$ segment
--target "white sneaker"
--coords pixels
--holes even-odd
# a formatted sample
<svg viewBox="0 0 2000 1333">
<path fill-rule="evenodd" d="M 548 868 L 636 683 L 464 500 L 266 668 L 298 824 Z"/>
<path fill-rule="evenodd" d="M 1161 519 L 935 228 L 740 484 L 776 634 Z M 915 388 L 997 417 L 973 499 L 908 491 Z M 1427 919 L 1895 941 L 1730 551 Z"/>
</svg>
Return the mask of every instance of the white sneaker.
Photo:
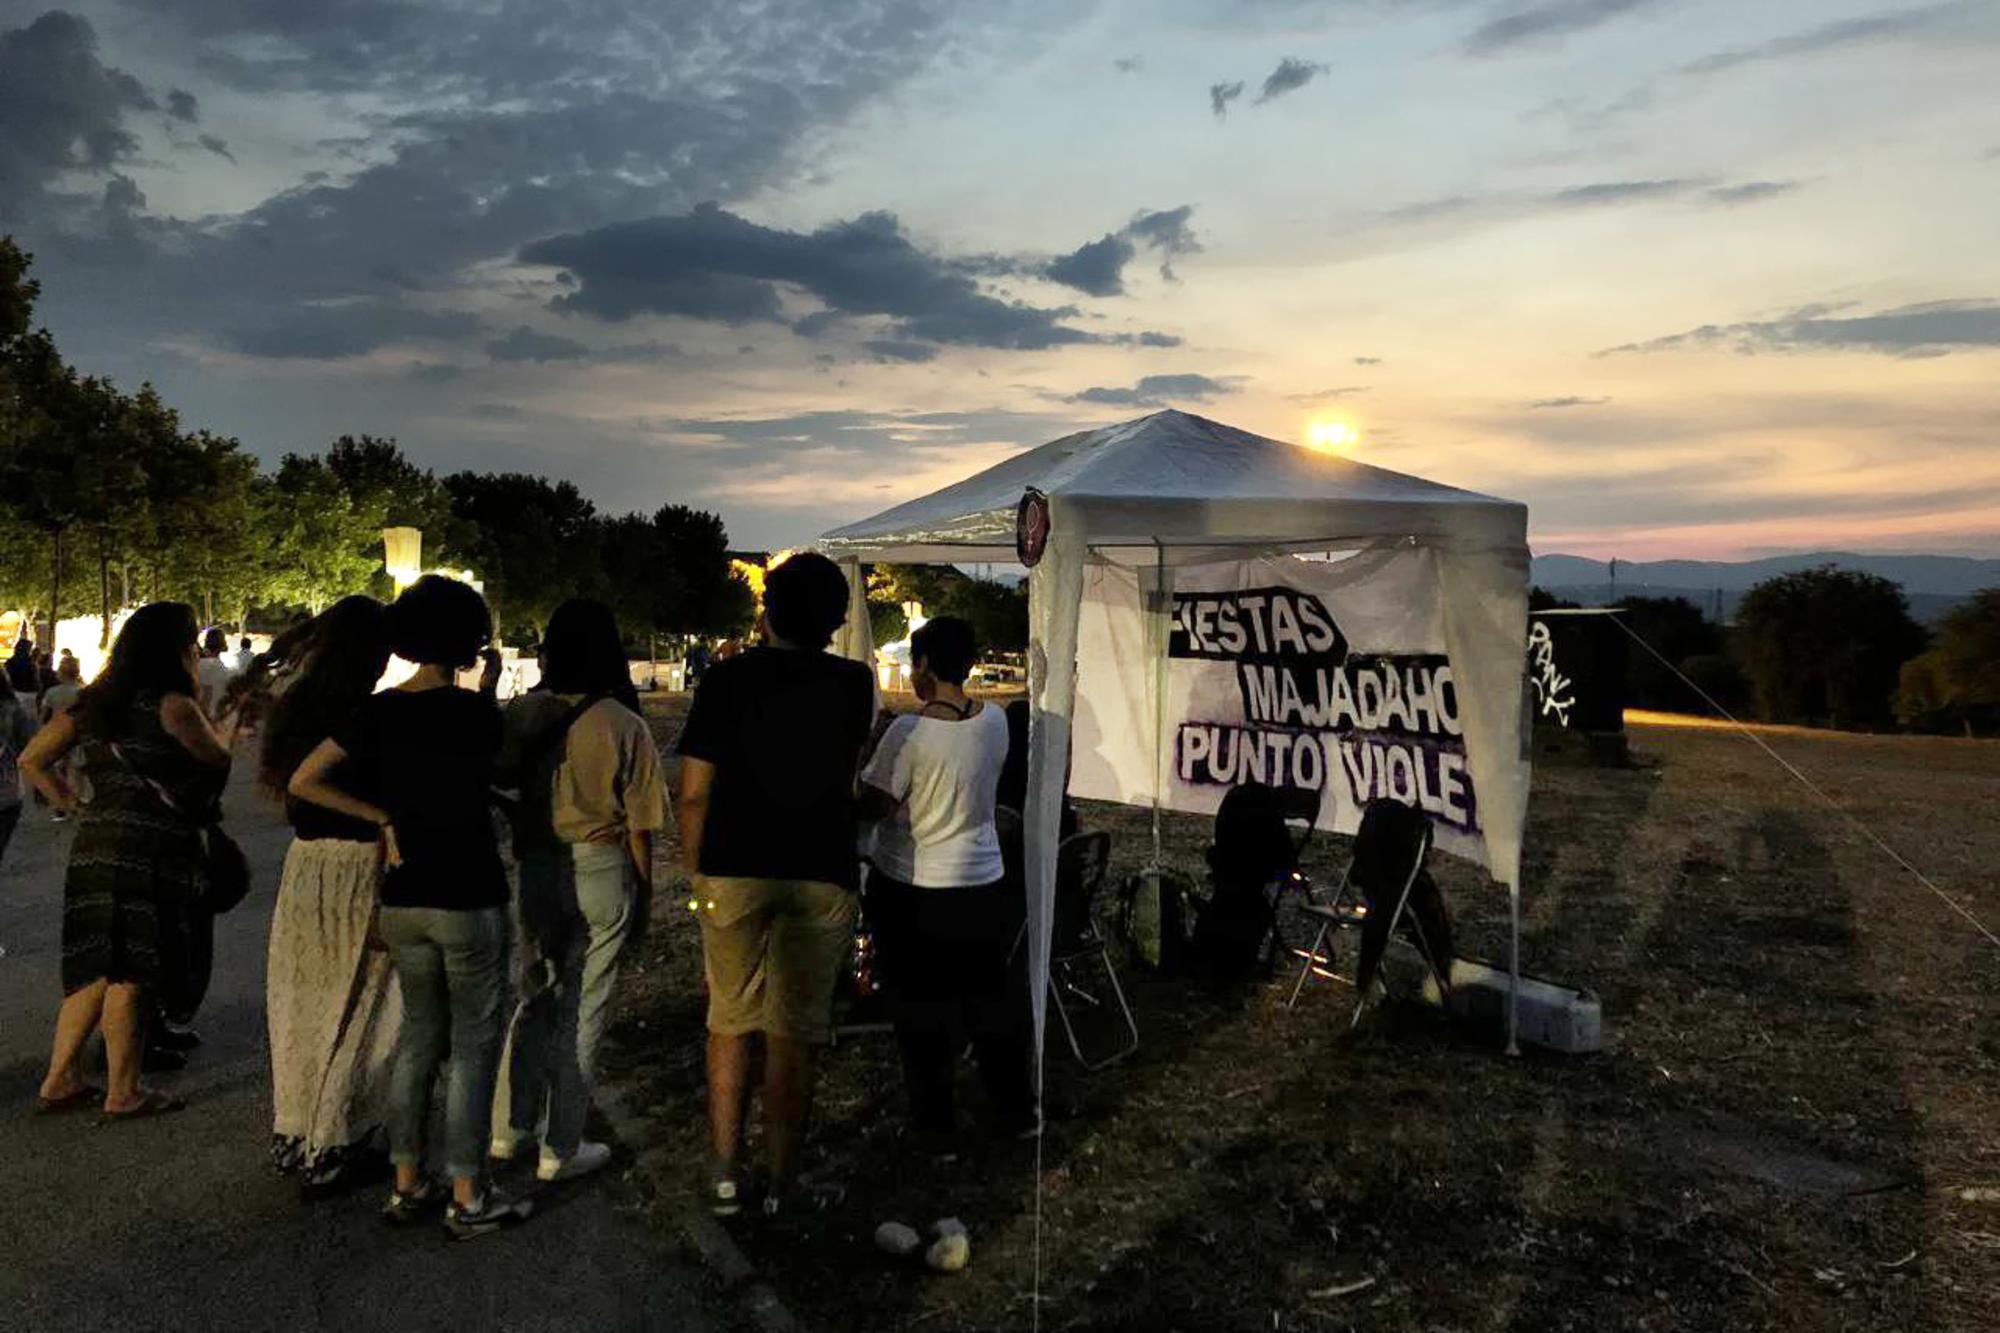
<svg viewBox="0 0 2000 1333">
<path fill-rule="evenodd" d="M 538 1181 L 549 1182 L 574 1179 L 594 1172 L 608 1164 L 612 1155 L 612 1149 L 606 1144 L 586 1140 L 580 1143 L 576 1151 L 566 1159 L 557 1156 L 545 1147 L 541 1151 L 537 1172 Z"/>
</svg>

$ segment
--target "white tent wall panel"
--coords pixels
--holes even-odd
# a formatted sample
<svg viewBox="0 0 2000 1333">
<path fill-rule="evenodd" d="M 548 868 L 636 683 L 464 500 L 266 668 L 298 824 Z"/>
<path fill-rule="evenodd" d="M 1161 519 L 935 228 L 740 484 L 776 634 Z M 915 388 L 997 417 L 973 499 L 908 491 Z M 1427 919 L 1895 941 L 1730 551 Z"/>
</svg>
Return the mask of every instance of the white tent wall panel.
<svg viewBox="0 0 2000 1333">
<path fill-rule="evenodd" d="M 1093 565 L 1085 573 L 1079 634 L 1079 661 L 1071 793 L 1075 796 L 1212 815 L 1229 788 L 1248 776 L 1233 754 L 1216 782 L 1217 764 L 1189 761 L 1182 724 L 1211 724 L 1234 731 L 1246 725 L 1235 663 L 1177 659 L 1168 664 L 1165 709 L 1155 712 L 1153 684 L 1157 659 L 1149 643 L 1147 602 L 1158 577 L 1155 569 Z M 1462 657 L 1449 651 L 1441 570 L 1451 557 L 1429 548 L 1401 542 L 1330 561 L 1279 555 L 1168 569 L 1170 592 L 1175 599 L 1283 585 L 1319 599 L 1336 622 L 1351 655 L 1388 658 L 1449 657 L 1456 677 Z M 1382 785 L 1375 767 L 1396 744 L 1392 738 L 1371 743 L 1368 731 L 1350 718 L 1323 728 L 1298 728 L 1295 735 L 1312 753 L 1282 764 L 1286 773 L 1322 791 L 1320 827 L 1351 834 L 1359 827 L 1362 806 Z M 1471 767 L 1477 762 L 1439 726 L 1431 738 L 1448 752 L 1397 768 L 1396 789 L 1439 813 L 1438 848 L 1499 872 L 1517 844 L 1503 836 L 1494 843 L 1474 827 L 1456 827 L 1440 813 L 1453 802 L 1432 766 L 1441 762 Z M 1262 745 L 1244 748 L 1244 759 L 1257 758 L 1257 778 L 1284 786 L 1275 749 L 1267 769 Z M 1497 689 L 1479 677 L 1510 664 L 1486 662 L 1474 669 L 1473 686 Z M 1490 784 L 1518 780 L 1503 766 L 1487 765 Z M 1467 774 L 1463 786 L 1484 795 L 1476 770 Z M 1357 772 L 1370 785 L 1357 792 Z"/>
</svg>

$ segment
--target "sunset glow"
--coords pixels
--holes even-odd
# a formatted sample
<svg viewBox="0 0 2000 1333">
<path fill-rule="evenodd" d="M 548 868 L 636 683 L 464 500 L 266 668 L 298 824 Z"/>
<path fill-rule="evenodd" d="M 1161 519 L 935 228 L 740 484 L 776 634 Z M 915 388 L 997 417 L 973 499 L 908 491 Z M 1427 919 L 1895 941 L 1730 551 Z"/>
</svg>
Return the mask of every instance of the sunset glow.
<svg viewBox="0 0 2000 1333">
<path fill-rule="evenodd" d="M 1009 0 L 1003 5 L 605 0 L 573 22 L 530 0 L 322 6 L 304 23 L 287 7 L 49 0 L 67 19 L 0 18 L 0 87 L 18 89 L 19 143 L 57 146 L 0 166 L 0 227 L 35 252 L 43 317 L 70 359 L 129 388 L 150 379 L 185 417 L 234 436 L 268 461 L 361 431 L 396 437 L 421 467 L 523 470 L 565 478 L 611 513 L 681 502 L 719 512 L 737 549 L 778 549 L 962 478 L 1029 446 L 1172 406 L 1318 451 L 1526 502 L 1535 548 L 1629 558 L 1843 548 L 2000 553 L 2000 152 L 2000 4 L 1829 0 L 1340 4 L 1285 0 Z"/>
<path fill-rule="evenodd" d="M 1343 453 L 1352 449 L 1359 443 L 1360 437 L 1358 430 L 1352 424 L 1342 421 L 1317 421 L 1310 424 L 1307 429 L 1305 442 L 1308 447 L 1317 451 L 1332 454 Z"/>
</svg>

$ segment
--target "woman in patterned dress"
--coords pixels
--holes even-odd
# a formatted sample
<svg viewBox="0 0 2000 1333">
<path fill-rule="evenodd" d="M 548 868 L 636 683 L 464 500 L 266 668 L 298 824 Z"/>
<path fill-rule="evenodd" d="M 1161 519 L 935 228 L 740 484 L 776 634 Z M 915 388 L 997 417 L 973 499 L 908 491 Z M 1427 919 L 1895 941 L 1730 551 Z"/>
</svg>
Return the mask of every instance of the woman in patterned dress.
<svg viewBox="0 0 2000 1333">
<path fill-rule="evenodd" d="M 294 831 L 276 901 L 268 949 L 267 1006 L 273 1087 L 272 1163 L 282 1173 L 296 1175 L 307 1198 L 323 1195 L 379 1176 L 388 1164 L 381 1136 L 386 1123 L 388 1082 L 403 1012 L 389 955 L 371 936 L 383 866 L 378 827 L 286 794 L 286 787 L 302 760 L 373 693 L 390 656 L 383 605 L 371 598 L 353 595 L 279 639 L 240 676 L 231 698 L 276 694 L 264 724 L 258 779 L 267 792 L 283 800 Z"/>
<path fill-rule="evenodd" d="M 71 709 L 44 726 L 21 757 L 21 770 L 59 812 L 75 810 L 78 820 L 65 883 L 61 977 L 65 996 L 58 1015 L 50 1065 L 37 1102 L 43 1111 L 78 1109 L 100 1098 L 106 1119 L 128 1119 L 181 1109 L 181 1101 L 139 1084 L 144 1025 L 156 1011 L 191 1012 L 207 982 L 211 922 L 201 908 L 203 829 L 214 817 L 229 767 L 229 738 L 217 735 L 195 700 L 196 618 L 185 603 L 160 602 L 138 608 L 120 632 L 106 667 Z M 76 1063 L 92 1032 L 102 1031 L 107 1055 L 107 1087 L 101 1091 L 83 1083 Z M 74 751 L 87 799 L 81 800 L 61 762 Z"/>
</svg>

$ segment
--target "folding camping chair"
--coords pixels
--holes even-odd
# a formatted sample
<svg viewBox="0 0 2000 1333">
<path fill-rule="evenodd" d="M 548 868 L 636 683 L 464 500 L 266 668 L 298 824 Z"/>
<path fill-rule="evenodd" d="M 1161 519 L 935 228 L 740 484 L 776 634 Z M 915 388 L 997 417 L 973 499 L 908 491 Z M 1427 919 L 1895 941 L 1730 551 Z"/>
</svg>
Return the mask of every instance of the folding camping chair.
<svg viewBox="0 0 2000 1333">
<path fill-rule="evenodd" d="M 1363 934 L 1356 976 L 1357 1002 L 1348 1027 L 1358 1024 L 1387 943 L 1405 921 L 1416 936 L 1417 946 L 1443 987 L 1448 985 L 1451 946 L 1448 925 L 1434 884 L 1430 883 L 1424 869 L 1433 838 L 1430 822 L 1418 808 L 1382 797 L 1366 806 L 1348 868 L 1329 903 L 1308 902 L 1302 909 L 1321 923 L 1305 956 L 1287 1008 L 1294 1006 L 1308 977 L 1317 970 L 1330 978 L 1321 950 L 1330 935 L 1359 928 Z M 1425 900 L 1423 912 L 1410 911 L 1413 894 L 1422 891 Z M 1387 902 L 1394 902 L 1384 925 L 1379 909 Z M 1421 918 L 1430 917 L 1433 925 L 1427 932 Z"/>
<path fill-rule="evenodd" d="M 1110 837 L 1102 831 L 1074 835 L 1059 844 L 1050 959 L 1050 994 L 1073 1054 L 1087 1071 L 1095 1072 L 1128 1056 L 1139 1047 L 1140 1038 L 1135 1019 L 1123 993 L 1097 913 L 1097 900 L 1108 871 Z M 1086 1057 L 1070 1012 L 1069 1000 L 1100 1009 L 1106 1002 L 1084 987 L 1078 974 L 1100 966 L 1128 1037 L 1122 1046 L 1095 1061 Z"/>
</svg>

